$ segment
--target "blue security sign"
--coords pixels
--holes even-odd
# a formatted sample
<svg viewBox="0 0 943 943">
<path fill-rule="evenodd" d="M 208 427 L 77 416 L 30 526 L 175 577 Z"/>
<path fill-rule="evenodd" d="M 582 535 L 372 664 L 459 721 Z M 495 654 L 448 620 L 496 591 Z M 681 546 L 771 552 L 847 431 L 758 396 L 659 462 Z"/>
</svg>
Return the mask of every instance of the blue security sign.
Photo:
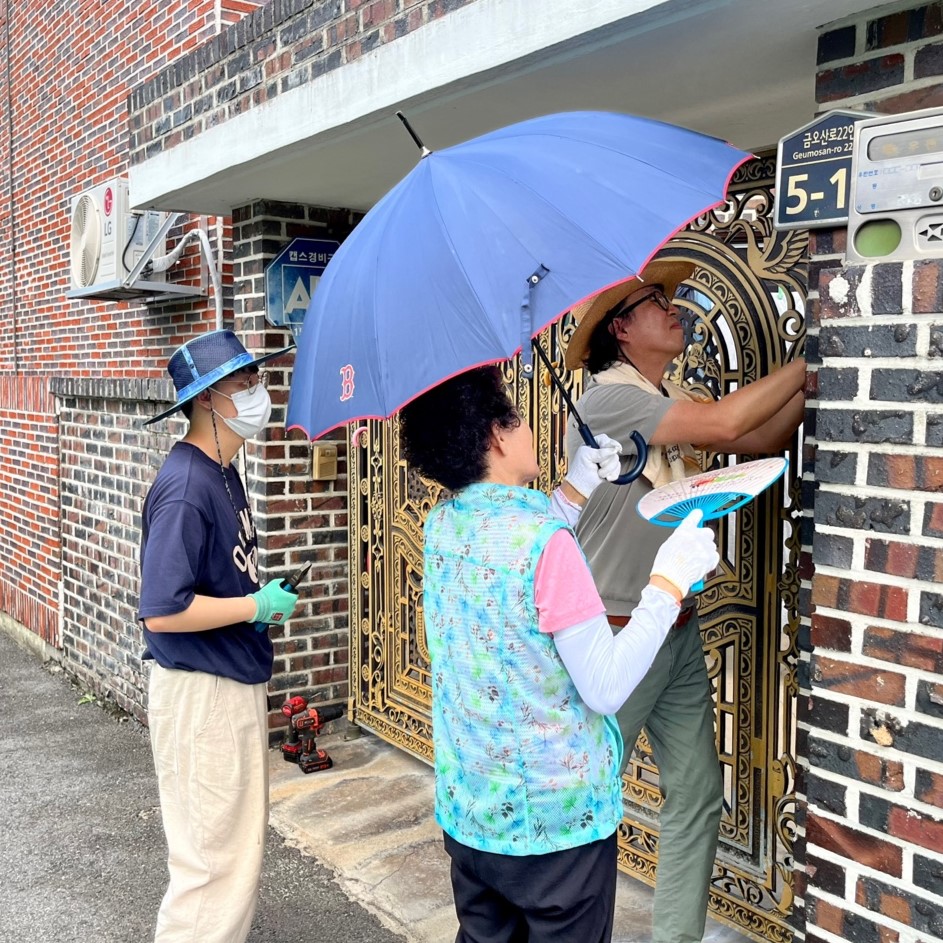
<svg viewBox="0 0 943 943">
<path fill-rule="evenodd" d="M 304 238 L 296 238 L 278 254 L 265 270 L 266 318 L 273 326 L 290 328 L 296 340 L 300 337 L 305 314 L 320 277 L 340 245 L 339 241 Z"/>
</svg>

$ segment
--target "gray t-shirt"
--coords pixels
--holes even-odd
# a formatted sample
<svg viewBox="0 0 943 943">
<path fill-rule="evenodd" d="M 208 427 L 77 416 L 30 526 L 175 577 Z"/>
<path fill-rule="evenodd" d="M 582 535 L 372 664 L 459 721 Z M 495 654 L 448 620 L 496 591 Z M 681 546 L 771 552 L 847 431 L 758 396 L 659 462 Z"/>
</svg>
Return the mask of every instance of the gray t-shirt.
<svg viewBox="0 0 943 943">
<path fill-rule="evenodd" d="M 588 501 L 576 525 L 577 537 L 587 557 L 594 580 L 609 615 L 629 616 L 639 601 L 641 592 L 648 583 L 655 554 L 673 530 L 646 522 L 636 511 L 637 502 L 652 489 L 650 483 L 641 476 L 629 485 L 620 486 L 605 482 L 596 489 Z M 590 378 L 583 394 L 576 404 L 578 412 L 594 434 L 604 433 L 622 443 L 624 455 L 631 457 L 635 454 L 630 432 L 637 430 L 647 442 L 674 401 L 628 384 L 599 385 Z M 568 424 L 566 444 L 568 457 L 583 443 L 572 418 Z"/>
</svg>

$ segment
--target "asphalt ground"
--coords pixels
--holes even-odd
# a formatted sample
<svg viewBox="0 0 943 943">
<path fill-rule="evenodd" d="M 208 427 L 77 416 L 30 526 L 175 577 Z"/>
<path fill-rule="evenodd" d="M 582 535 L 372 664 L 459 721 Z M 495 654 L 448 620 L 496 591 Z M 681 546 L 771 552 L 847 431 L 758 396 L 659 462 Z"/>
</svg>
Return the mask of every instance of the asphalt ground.
<svg viewBox="0 0 943 943">
<path fill-rule="evenodd" d="M 131 718 L 108 710 L 88 698 L 57 666 L 43 665 L 34 653 L 0 630 L 0 943 L 143 943 L 152 939 L 156 913 L 166 885 L 166 852 L 147 730 Z M 387 928 L 372 912 L 344 894 L 331 871 L 315 857 L 302 853 L 270 829 L 258 908 L 248 943 L 393 943 L 407 939 Z"/>
</svg>

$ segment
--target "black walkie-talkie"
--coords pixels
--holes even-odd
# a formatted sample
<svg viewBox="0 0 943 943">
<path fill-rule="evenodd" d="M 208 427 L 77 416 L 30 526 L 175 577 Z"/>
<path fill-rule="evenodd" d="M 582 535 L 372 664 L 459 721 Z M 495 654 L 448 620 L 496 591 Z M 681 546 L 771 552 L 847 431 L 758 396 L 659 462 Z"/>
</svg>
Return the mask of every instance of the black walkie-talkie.
<svg viewBox="0 0 943 943">
<path fill-rule="evenodd" d="M 281 583 L 283 588 L 297 591 L 297 587 L 305 577 L 312 566 L 312 562 L 308 562 L 301 567 Z"/>
<path fill-rule="evenodd" d="M 283 590 L 292 592 L 297 596 L 297 587 L 305 577 L 312 565 L 313 561 L 305 564 L 288 577 L 281 581 L 280 585 Z M 255 622 L 255 628 L 257 632 L 265 631 L 268 627 L 268 623 L 262 622 Z"/>
</svg>

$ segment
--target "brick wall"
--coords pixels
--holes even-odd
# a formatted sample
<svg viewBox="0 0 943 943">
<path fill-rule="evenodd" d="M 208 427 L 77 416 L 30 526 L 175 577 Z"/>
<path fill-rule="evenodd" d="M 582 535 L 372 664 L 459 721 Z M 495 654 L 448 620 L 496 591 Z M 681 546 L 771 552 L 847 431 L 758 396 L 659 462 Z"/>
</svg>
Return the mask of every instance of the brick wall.
<svg viewBox="0 0 943 943">
<path fill-rule="evenodd" d="M 131 163 L 135 164 L 250 109 L 351 62 L 379 46 L 392 41 L 475 0 L 273 0 L 186 55 L 176 59 L 153 78 L 134 89 L 129 102 Z"/>
<path fill-rule="evenodd" d="M 143 719 L 146 696 L 141 633 L 136 620 L 140 509 L 153 476 L 184 425 L 175 419 L 145 430 L 141 422 L 174 397 L 164 366 L 175 346 L 214 325 L 214 297 L 143 306 L 134 303 L 68 300 L 71 197 L 85 188 L 127 173 L 130 90 L 160 91 L 157 108 L 171 105 L 173 77 L 236 56 L 229 71 L 245 66 L 246 41 L 264 28 L 289 25 L 271 35 L 282 65 L 308 64 L 312 18 L 342 15 L 341 4 L 275 0 L 265 6 L 248 0 L 173 0 L 95 5 L 69 0 L 54 6 L 26 0 L 11 9 L 9 25 L 0 17 L 0 37 L 11 36 L 0 72 L 0 90 L 11 121 L 0 122 L 4 197 L 0 202 L 0 283 L 5 329 L 0 338 L 0 605 L 4 621 L 42 639 L 86 686 Z M 315 564 L 303 588 L 304 609 L 276 642 L 277 658 L 271 698 L 273 727 L 283 719 L 278 709 L 287 694 L 300 693 L 331 701 L 347 696 L 347 489 L 345 452 L 341 442 L 338 481 L 311 481 L 311 448 L 301 434 L 274 430 L 264 442 L 250 444 L 244 473 L 258 523 L 262 576 L 274 576 L 311 559 Z M 221 261 L 225 319 L 256 352 L 284 345 L 288 337 L 264 322 L 264 267 L 289 240 L 299 235 L 346 236 L 356 219 L 344 212 L 254 203 L 238 211 L 235 236 L 228 220 L 192 220 L 206 229 Z M 269 367 L 277 423 L 284 420 L 291 356 Z M 380 22 L 381 4 L 353 4 L 342 30 Z M 188 281 L 196 268 L 194 251 L 170 275 Z M 439 15 L 455 4 L 422 3 L 426 16 Z M 181 237 L 184 227 L 171 233 L 171 246 Z"/>
<path fill-rule="evenodd" d="M 68 0 L 54 4 L 26 0 L 0 9 L 0 94 L 5 118 L 0 124 L 0 306 L 4 328 L 0 335 L 0 487 L 0 609 L 16 624 L 55 647 L 60 645 L 60 579 L 63 575 L 60 536 L 60 482 L 72 482 L 83 469 L 60 466 L 60 421 L 50 384 L 61 378 L 160 378 L 169 350 L 212 318 L 213 298 L 149 308 L 127 303 L 68 300 L 70 211 L 73 194 L 127 171 L 127 100 L 130 89 L 151 77 L 175 57 L 210 39 L 229 23 L 260 5 L 246 0 L 145 0 L 99 4 Z M 81 592 L 110 577 L 87 564 Z M 214 221 L 206 221 L 225 250 L 228 237 Z M 66 461 L 85 462 L 79 451 L 65 449 Z M 118 502 L 117 486 L 112 486 L 111 502 Z"/>
<path fill-rule="evenodd" d="M 849 265 L 844 262 L 845 229 L 814 231 L 809 326 L 810 389 L 816 407 L 807 425 L 807 475 L 816 482 L 812 554 L 815 570 L 807 589 L 811 604 L 800 703 L 800 755 L 805 755 L 803 840 L 798 845 L 796 925 L 808 940 L 897 941 L 943 939 L 943 596 L 939 590 L 943 569 L 943 426 L 939 405 L 943 399 L 943 261 Z M 820 113 L 838 107 L 892 113 L 943 104 L 943 2 L 838 24 L 820 35 L 816 87 Z"/>
<path fill-rule="evenodd" d="M 62 594 L 62 651 L 67 669 L 98 695 L 110 699 L 143 721 L 146 704 L 146 674 L 142 667 L 143 637 L 137 620 L 140 530 L 140 512 L 146 492 L 167 452 L 186 424 L 180 421 L 162 423 L 156 433 L 142 422 L 156 410 L 148 401 L 173 396 L 170 380 L 106 380 L 56 376 L 50 383 L 60 405 Z"/>
<path fill-rule="evenodd" d="M 61 451 L 62 648 L 67 667 L 92 690 L 145 720 L 147 673 L 142 664 L 143 637 L 136 619 L 141 510 L 148 488 L 168 451 L 187 427 L 182 419 L 169 419 L 154 427 L 143 427 L 143 420 L 174 398 L 169 379 L 101 379 L 57 377 L 50 382 L 59 404 L 59 447 Z M 318 701 L 342 700 L 348 694 L 348 534 L 346 454 L 344 441 L 339 442 L 339 475 L 336 481 L 311 480 L 311 445 L 301 432 L 285 432 L 284 423 L 293 354 L 266 364 L 268 387 L 274 403 L 272 422 L 262 439 L 250 442 L 238 458 L 259 536 L 261 580 L 284 574 L 311 560 L 314 564 L 301 590 L 304 603 L 286 628 L 272 629 L 276 658 L 269 700 L 273 743 L 284 720 L 279 708 L 287 697 L 299 693 Z M 260 201 L 235 211 L 226 274 L 232 280 L 233 327 L 251 350 L 271 350 L 288 345 L 291 335 L 270 327 L 265 319 L 264 268 L 291 239 L 299 236 L 344 239 L 358 217 L 351 213 Z M 163 314 L 162 336 L 172 335 L 176 322 L 191 334 L 196 324 L 171 309 Z"/>
<path fill-rule="evenodd" d="M 346 440 L 338 440 L 338 478 L 334 481 L 312 481 L 311 446 L 302 432 L 284 430 L 292 354 L 266 368 L 274 406 L 272 422 L 263 441 L 248 444 L 249 490 L 258 530 L 262 579 L 287 573 L 310 561 L 314 564 L 300 590 L 304 602 L 286 628 L 270 628 L 275 646 L 275 674 L 269 687 L 270 724 L 274 729 L 285 723 L 279 709 L 286 698 L 298 693 L 317 701 L 332 701 L 348 696 L 348 490 Z M 330 210 L 261 200 L 236 210 L 233 216 L 233 266 L 236 330 L 248 341 L 259 338 L 258 348 L 271 349 L 290 342 L 290 335 L 270 328 L 265 320 L 264 268 L 295 237 L 343 240 L 360 217 L 343 210 Z"/>
<path fill-rule="evenodd" d="M 45 379 L 40 377 L 15 378 L 0 371 L 0 520 L 7 523 L 0 530 L 0 610 L 31 630 L 53 647 L 59 644 L 59 603 L 57 583 L 59 568 L 57 482 L 58 445 L 53 403 Z"/>
</svg>

